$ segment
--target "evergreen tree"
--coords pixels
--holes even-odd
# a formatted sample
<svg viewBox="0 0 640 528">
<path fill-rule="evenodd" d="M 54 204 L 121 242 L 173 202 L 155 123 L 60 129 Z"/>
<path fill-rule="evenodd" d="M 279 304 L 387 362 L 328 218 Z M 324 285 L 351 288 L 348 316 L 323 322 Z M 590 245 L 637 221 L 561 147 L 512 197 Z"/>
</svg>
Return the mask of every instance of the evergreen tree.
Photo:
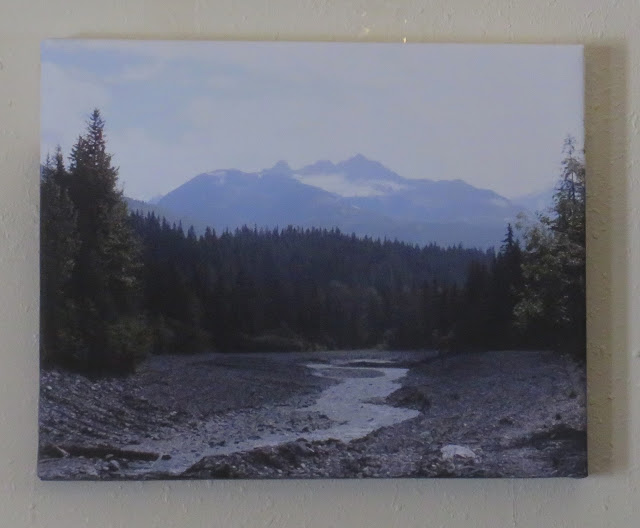
<svg viewBox="0 0 640 528">
<path fill-rule="evenodd" d="M 434 244 L 423 246 L 340 233 L 338 229 L 303 228 L 263 229 L 255 226 L 217 233 L 209 228 L 200 237 L 192 226 L 186 230 L 154 215 L 129 214 L 117 183 L 118 172 L 106 148 L 103 118 L 96 109 L 73 148 L 68 171 L 59 149 L 42 170 L 42 326 L 43 360 L 69 363 L 92 372 L 129 371 L 149 348 L 152 336 L 156 353 L 194 352 L 213 348 L 233 350 L 277 350 L 322 347 L 353 348 L 379 346 L 457 350 L 513 346 L 584 342 L 584 166 L 571 140 L 566 142 L 562 176 L 555 194 L 553 209 L 524 231 L 522 248 L 510 224 L 498 253 L 454 246 L 443 249 Z M 521 333 L 514 332 L 514 320 Z"/>
<path fill-rule="evenodd" d="M 77 316 L 70 298 L 69 285 L 75 267 L 79 244 L 79 237 L 77 227 L 77 216 L 74 206 L 64 185 L 67 175 L 60 147 L 57 147 L 54 159 L 48 158 L 41 172 L 41 213 L 40 217 L 41 229 L 41 358 L 45 364 L 52 362 L 69 362 L 78 346 L 78 337 L 75 322 Z"/>
<path fill-rule="evenodd" d="M 492 272 L 492 301 L 490 325 L 492 329 L 493 336 L 490 345 L 499 348 L 507 348 L 515 345 L 518 339 L 515 324 L 514 309 L 518 301 L 518 295 L 522 288 L 522 252 L 519 241 L 515 238 L 512 226 L 508 224 L 505 238 L 495 260 Z"/>
<path fill-rule="evenodd" d="M 575 141 L 569 137 L 565 143 L 561 177 L 554 196 L 554 204 L 550 212 L 538 214 L 538 222 L 523 227 L 525 244 L 522 268 L 523 288 L 514 312 L 519 326 L 528 333 L 529 339 L 538 344 L 564 347 L 578 354 L 583 354 L 586 341 L 585 318 L 585 170 L 583 158 L 576 154 Z"/>
<path fill-rule="evenodd" d="M 71 152 L 67 182 L 69 195 L 75 206 L 80 244 L 72 278 L 72 297 L 79 311 L 84 346 L 80 359 L 81 367 L 93 371 L 127 371 L 132 369 L 139 357 L 145 353 L 146 344 L 144 323 L 137 313 L 138 277 L 140 265 L 139 250 L 128 221 L 127 207 L 117 186 L 118 169 L 111 164 L 111 155 L 107 153 L 103 119 L 96 108 L 89 118 L 86 134 L 79 137 Z"/>
<path fill-rule="evenodd" d="M 486 270 L 491 264 L 494 253 L 458 247 L 444 249 L 434 245 L 421 248 L 408 244 L 342 235 L 338 230 L 289 228 L 279 230 L 243 228 L 217 236 L 211 229 L 199 237 L 151 216 L 133 214 L 132 223 L 144 245 L 145 310 L 154 318 L 157 351 L 190 353 L 210 347 L 226 350 L 289 350 L 319 347 L 359 348 L 382 345 L 404 348 L 421 348 L 435 346 L 434 329 L 441 346 L 455 346 L 464 301 L 455 286 L 465 284 L 470 263 L 475 261 Z M 476 296 L 479 304 L 488 303 L 488 297 Z"/>
<path fill-rule="evenodd" d="M 468 347 L 475 349 L 488 347 L 497 330 L 492 324 L 490 305 L 491 300 L 490 273 L 486 265 L 473 261 L 470 266 L 469 271 L 462 294 L 462 301 L 453 318 L 459 320 L 459 340 Z"/>
</svg>

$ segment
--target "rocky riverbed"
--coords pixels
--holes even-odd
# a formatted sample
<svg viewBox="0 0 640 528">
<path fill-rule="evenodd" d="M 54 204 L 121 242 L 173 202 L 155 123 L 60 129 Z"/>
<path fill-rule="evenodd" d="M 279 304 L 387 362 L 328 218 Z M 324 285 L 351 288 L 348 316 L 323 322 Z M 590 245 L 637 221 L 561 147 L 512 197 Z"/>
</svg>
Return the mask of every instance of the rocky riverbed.
<svg viewBox="0 0 640 528">
<path fill-rule="evenodd" d="M 130 378 L 92 381 L 80 375 L 58 370 L 43 371 L 41 380 L 39 476 L 45 479 L 255 478 L 378 477 L 584 476 L 586 469 L 584 365 L 550 352 L 521 352 L 507 351 L 440 357 L 431 352 L 350 351 L 276 354 L 213 354 L 184 357 L 163 356 L 151 358 Z"/>
</svg>

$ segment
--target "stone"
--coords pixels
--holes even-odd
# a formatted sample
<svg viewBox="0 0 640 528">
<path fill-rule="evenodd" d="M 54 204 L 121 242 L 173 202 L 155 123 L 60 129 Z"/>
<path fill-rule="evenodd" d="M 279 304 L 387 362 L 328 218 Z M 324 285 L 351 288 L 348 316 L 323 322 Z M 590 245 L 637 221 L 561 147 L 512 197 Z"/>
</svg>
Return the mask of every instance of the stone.
<svg viewBox="0 0 640 528">
<path fill-rule="evenodd" d="M 445 446 L 441 448 L 441 452 L 444 460 L 449 460 L 457 457 L 469 459 L 476 459 L 477 455 L 470 449 L 466 447 L 458 445 L 451 444 Z"/>
</svg>

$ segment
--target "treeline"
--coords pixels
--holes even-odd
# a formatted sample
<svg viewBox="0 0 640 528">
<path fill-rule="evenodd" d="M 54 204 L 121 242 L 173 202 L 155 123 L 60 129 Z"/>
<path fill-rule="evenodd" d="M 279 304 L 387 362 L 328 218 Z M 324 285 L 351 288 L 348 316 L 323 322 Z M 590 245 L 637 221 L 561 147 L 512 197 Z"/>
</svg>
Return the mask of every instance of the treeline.
<svg viewBox="0 0 640 528">
<path fill-rule="evenodd" d="M 282 229 L 245 228 L 218 234 L 209 228 L 202 236 L 150 214 L 128 213 L 117 185 L 117 173 L 106 150 L 103 121 L 97 109 L 71 152 L 67 169 L 60 149 L 42 170 L 41 246 L 42 284 L 42 360 L 91 372 L 130 371 L 146 353 L 191 353 L 207 350 L 296 350 L 320 348 L 436 348 L 454 350 L 543 346 L 553 346 L 584 350 L 584 167 L 570 140 L 565 147 L 566 156 L 553 210 L 520 227 L 520 241 L 509 224 L 498 252 L 457 247 L 417 246 L 396 241 L 361 238 L 334 230 L 289 227 Z"/>
<path fill-rule="evenodd" d="M 359 348 L 377 346 L 420 348 L 434 346 L 450 333 L 460 307 L 465 303 L 471 307 L 476 297 L 464 299 L 465 292 L 475 296 L 476 272 L 467 280 L 469 267 L 487 275 L 497 262 L 493 252 L 458 247 L 444 248 L 432 245 L 421 248 L 400 242 L 362 239 L 333 230 L 293 228 L 266 230 L 244 228 L 218 235 L 209 229 L 199 238 L 192 228 L 185 234 L 181 226 L 173 226 L 151 214 L 144 216 L 134 213 L 131 220 L 143 246 L 144 307 L 159 338 L 155 347 L 159 352 L 192 351 L 214 348 L 235 350 L 246 349 Z M 469 314 L 467 326 L 475 326 L 475 318 Z"/>
</svg>

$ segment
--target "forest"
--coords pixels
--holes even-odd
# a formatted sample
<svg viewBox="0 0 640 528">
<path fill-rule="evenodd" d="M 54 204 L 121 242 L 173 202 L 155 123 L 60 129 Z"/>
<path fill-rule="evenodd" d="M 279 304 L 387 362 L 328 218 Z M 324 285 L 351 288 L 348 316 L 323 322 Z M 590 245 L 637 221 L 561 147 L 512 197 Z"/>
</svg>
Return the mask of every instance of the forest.
<svg viewBox="0 0 640 528">
<path fill-rule="evenodd" d="M 199 235 L 192 227 L 172 224 L 157 216 L 128 210 L 118 184 L 118 173 L 107 150 L 103 119 L 96 109 L 66 159 L 59 147 L 41 169 L 41 364 L 58 365 L 95 375 L 127 374 L 149 354 L 189 354 L 206 351 L 285 351 L 375 348 L 402 349 L 437 349 L 450 352 L 534 348 L 548 348 L 585 357 L 585 171 L 583 157 L 572 138 L 565 140 L 563 160 L 551 209 L 507 225 L 501 246 L 489 250 L 431 245 L 420 247 L 399 241 L 360 237 L 334 229 L 249 226 L 217 234 L 212 228 Z"/>
</svg>

